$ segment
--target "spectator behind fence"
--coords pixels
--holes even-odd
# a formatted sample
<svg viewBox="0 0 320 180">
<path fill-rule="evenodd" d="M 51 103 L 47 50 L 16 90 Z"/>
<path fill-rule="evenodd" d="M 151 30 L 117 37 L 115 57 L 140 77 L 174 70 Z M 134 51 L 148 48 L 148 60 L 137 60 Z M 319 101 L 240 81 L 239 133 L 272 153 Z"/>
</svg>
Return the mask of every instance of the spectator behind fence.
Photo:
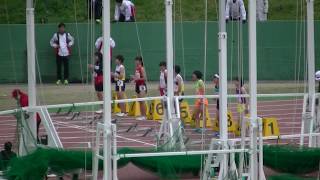
<svg viewBox="0 0 320 180">
<path fill-rule="evenodd" d="M 7 168 L 10 161 L 12 159 L 17 157 L 16 153 L 12 151 L 12 143 L 10 142 L 6 142 L 4 145 L 4 151 L 3 149 L 0 153 L 0 170 L 6 170 L 6 168 Z"/>
<path fill-rule="evenodd" d="M 267 21 L 267 16 L 268 12 L 269 4 L 268 0 L 257 0 L 257 6 L 256 8 L 257 14 L 256 18 L 257 16 L 257 21 Z"/>
<path fill-rule="evenodd" d="M 102 0 L 87 0 L 88 9 L 89 11 L 88 10 L 89 15 L 88 13 L 90 19 L 93 18 L 94 18 L 97 23 L 100 23 L 101 22 L 102 10 Z M 93 16 L 95 17 L 92 17 Z"/>
<path fill-rule="evenodd" d="M 134 22 L 135 20 L 135 7 L 133 3 L 131 1 L 127 0 L 116 0 L 115 10 L 114 19 L 117 22 Z"/>
<path fill-rule="evenodd" d="M 225 17 L 227 22 L 230 20 L 233 21 L 237 21 L 241 20 L 244 24 L 246 21 L 246 11 L 243 0 L 227 0 L 226 7 Z"/>
<path fill-rule="evenodd" d="M 58 26 L 58 32 L 54 33 L 52 39 L 50 40 L 50 44 L 55 50 L 56 54 L 57 74 L 57 79 L 56 84 L 60 86 L 62 78 L 61 71 L 62 65 L 63 63 L 64 69 L 64 80 L 63 82 L 66 86 L 69 82 L 68 83 L 69 73 L 69 57 L 71 54 L 71 47 L 73 46 L 74 42 L 74 38 L 67 32 L 65 30 L 66 25 L 64 23 L 60 23 Z"/>
</svg>

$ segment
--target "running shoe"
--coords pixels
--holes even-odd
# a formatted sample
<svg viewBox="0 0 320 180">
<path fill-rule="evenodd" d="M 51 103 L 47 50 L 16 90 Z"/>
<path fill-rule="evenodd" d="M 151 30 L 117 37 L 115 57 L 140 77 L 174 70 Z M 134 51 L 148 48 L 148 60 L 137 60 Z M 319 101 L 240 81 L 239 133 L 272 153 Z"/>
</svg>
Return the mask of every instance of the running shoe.
<svg viewBox="0 0 320 180">
<path fill-rule="evenodd" d="M 146 120 L 146 117 L 142 116 L 135 119 L 141 121 Z"/>
<path fill-rule="evenodd" d="M 121 117 L 122 117 L 126 114 L 124 113 L 120 113 L 122 112 L 118 113 L 117 112 L 116 116 Z"/>
<path fill-rule="evenodd" d="M 102 108 L 101 110 L 95 111 L 96 114 L 102 114 L 103 112 Z"/>
<path fill-rule="evenodd" d="M 58 176 L 54 174 L 53 174 L 49 174 L 48 173 L 47 178 L 54 178 Z"/>
</svg>

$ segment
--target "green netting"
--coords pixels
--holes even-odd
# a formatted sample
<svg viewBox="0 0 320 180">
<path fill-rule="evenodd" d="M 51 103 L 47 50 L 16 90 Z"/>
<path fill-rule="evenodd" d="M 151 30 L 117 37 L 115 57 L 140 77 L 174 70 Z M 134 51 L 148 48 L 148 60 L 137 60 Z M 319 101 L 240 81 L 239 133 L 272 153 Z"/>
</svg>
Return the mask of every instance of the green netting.
<svg viewBox="0 0 320 180">
<path fill-rule="evenodd" d="M 319 170 L 320 154 L 320 148 L 313 148 L 299 147 L 284 145 L 275 145 L 273 146 L 264 146 L 264 165 L 281 172 L 295 174 L 301 174 L 310 173 Z"/>
<path fill-rule="evenodd" d="M 9 167 L 5 173 L 6 177 L 10 180 L 38 180 L 43 179 L 49 168 L 51 173 L 61 174 L 74 171 L 72 170 L 83 169 L 92 170 L 92 152 L 88 151 L 72 151 L 52 149 L 37 149 L 36 151 L 29 155 L 23 157 L 12 159 L 9 164 Z M 177 179 L 180 173 L 193 172 L 197 175 L 200 170 L 201 164 L 201 156 L 172 156 L 168 157 L 135 158 L 121 158 L 118 162 L 118 169 L 126 165 L 130 162 L 139 167 L 153 172 L 163 179 Z M 143 150 L 125 148 L 118 150 L 118 154 L 140 153 L 145 152 L 155 152 L 152 150 Z M 103 165 L 102 161 L 99 161 L 99 168 L 101 169 Z"/>
<path fill-rule="evenodd" d="M 9 167 L 5 174 L 8 179 L 18 179 L 22 180 L 31 179 L 38 180 L 43 178 L 47 172 L 48 168 L 50 168 L 52 172 L 59 174 L 82 168 L 85 169 L 92 169 L 92 152 L 80 151 L 70 151 L 51 149 L 37 149 L 36 151 L 29 155 L 14 159 L 9 163 Z M 99 164 L 102 165 L 102 163 L 100 160 Z"/>
<path fill-rule="evenodd" d="M 5 173 L 6 177 L 10 180 L 30 180 L 28 179 L 38 180 L 43 179 L 49 168 L 52 173 L 61 174 L 71 172 L 78 169 L 83 169 L 92 170 L 92 152 L 88 151 L 74 151 L 51 149 L 37 149 L 36 151 L 29 155 L 23 157 L 12 159 L 9 164 L 9 167 Z M 264 162 L 266 166 L 279 171 L 292 174 L 302 174 L 317 171 L 319 167 L 320 153 L 320 148 L 302 148 L 290 146 L 264 146 Z M 131 162 L 138 167 L 153 172 L 163 179 L 178 179 L 179 175 L 183 173 L 189 173 L 198 174 L 202 163 L 202 159 L 200 155 L 189 155 L 187 156 L 150 157 L 142 158 L 121 158 L 118 162 L 118 166 L 119 168 L 124 166 Z M 124 148 L 118 150 L 118 154 L 124 154 L 150 152 L 157 152 L 152 149 L 136 149 Z M 302 179 L 291 175 L 283 175 L 270 177 L 273 180 L 282 179 L 295 180 Z M 101 170 L 103 164 L 101 160 L 99 163 L 99 167 Z"/>
<path fill-rule="evenodd" d="M 287 174 L 280 174 L 282 175 L 271 176 L 267 179 L 270 180 L 316 180 L 316 178 L 307 178 L 299 177 Z"/>
</svg>

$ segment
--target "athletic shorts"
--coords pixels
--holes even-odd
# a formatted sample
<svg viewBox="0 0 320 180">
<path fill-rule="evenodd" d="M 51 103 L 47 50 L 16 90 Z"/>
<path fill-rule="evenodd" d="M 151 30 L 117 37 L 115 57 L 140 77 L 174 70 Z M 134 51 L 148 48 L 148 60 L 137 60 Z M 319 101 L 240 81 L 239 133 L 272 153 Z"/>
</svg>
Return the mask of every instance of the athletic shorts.
<svg viewBox="0 0 320 180">
<path fill-rule="evenodd" d="M 216 102 L 216 109 L 219 110 L 219 99 L 217 99 Z"/>
<path fill-rule="evenodd" d="M 124 92 L 125 90 L 125 82 L 122 80 L 117 80 L 115 84 L 115 91 L 118 92 Z"/>
<path fill-rule="evenodd" d="M 166 94 L 166 89 L 164 88 L 160 88 L 160 96 L 165 96 Z"/>
<path fill-rule="evenodd" d="M 99 83 L 101 84 L 95 84 L 95 85 L 94 88 L 95 86 L 95 91 L 99 92 L 103 92 L 103 83 Z"/>
<path fill-rule="evenodd" d="M 136 93 L 139 94 L 141 93 L 139 92 L 145 91 L 146 94 L 147 92 L 147 88 L 146 84 L 142 84 L 138 85 L 136 84 L 135 89 Z"/>
<path fill-rule="evenodd" d="M 184 92 L 181 92 L 180 96 L 184 96 Z M 180 104 L 183 100 L 183 98 L 179 99 L 179 100 Z"/>
<path fill-rule="evenodd" d="M 204 104 L 206 106 L 208 106 L 208 100 L 206 99 L 196 99 L 195 103 L 195 107 L 199 108 Z"/>
</svg>

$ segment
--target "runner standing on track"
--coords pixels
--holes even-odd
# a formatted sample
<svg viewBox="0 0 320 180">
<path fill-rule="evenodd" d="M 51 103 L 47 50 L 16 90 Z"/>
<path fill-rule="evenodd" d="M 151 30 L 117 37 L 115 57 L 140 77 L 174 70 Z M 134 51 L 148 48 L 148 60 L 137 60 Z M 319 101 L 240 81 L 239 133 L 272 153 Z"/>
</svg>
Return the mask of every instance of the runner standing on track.
<svg viewBox="0 0 320 180">
<path fill-rule="evenodd" d="M 202 108 L 206 108 L 208 105 L 208 100 L 205 98 L 198 98 L 195 100 L 195 104 L 193 112 L 193 118 L 195 121 L 195 125 L 196 127 L 195 132 L 200 133 L 202 132 L 202 129 L 200 127 L 200 120 L 203 116 L 203 113 L 204 109 Z M 204 95 L 205 89 L 205 85 L 202 79 L 203 74 L 199 71 L 194 71 L 192 75 L 192 80 L 195 81 L 194 87 L 196 91 L 196 95 Z M 205 121 L 204 120 L 203 125 L 205 125 Z"/>
<path fill-rule="evenodd" d="M 236 94 L 238 95 L 237 102 L 237 111 L 239 114 L 238 124 L 241 130 L 242 119 L 243 120 L 245 115 L 249 113 L 249 108 L 247 100 L 244 96 L 243 98 L 242 96 L 247 94 L 247 92 L 244 86 L 243 80 L 241 78 L 237 77 L 235 78 L 234 79 L 234 83 L 236 90 Z"/>
<path fill-rule="evenodd" d="M 117 55 L 115 59 L 116 66 L 114 76 L 115 86 L 115 90 L 117 93 L 117 99 L 124 99 L 125 87 L 125 66 L 123 65 L 124 59 L 125 58 L 121 55 Z M 117 113 L 117 116 L 121 116 L 120 117 L 128 115 L 127 114 L 125 104 L 126 103 L 119 103 L 119 104 L 121 111 L 120 113 Z"/>
<path fill-rule="evenodd" d="M 168 93 L 166 93 L 167 89 L 167 68 L 166 63 L 167 62 L 163 61 L 159 63 L 160 70 L 159 85 L 158 90 L 159 88 L 160 96 L 164 96 Z"/>
<path fill-rule="evenodd" d="M 175 71 L 174 86 L 174 95 L 177 96 L 183 96 L 184 94 L 184 81 L 181 75 L 180 76 L 181 69 L 179 65 L 175 65 L 174 69 Z M 182 99 L 181 100 L 182 102 Z"/>
<path fill-rule="evenodd" d="M 22 107 L 26 107 L 29 106 L 28 99 L 28 95 L 20 90 L 21 89 L 14 89 L 12 92 L 12 98 L 13 98 L 18 101 L 17 102 L 18 106 L 22 108 Z M 37 127 L 36 132 L 37 130 L 36 138 L 38 142 L 39 140 L 38 136 L 39 134 L 39 129 L 41 122 L 41 118 L 39 114 L 40 113 L 36 113 L 36 117 Z"/>
<path fill-rule="evenodd" d="M 214 74 L 213 77 L 214 93 L 214 95 L 219 95 L 219 76 L 218 74 Z M 216 98 L 216 119 L 219 123 L 219 98 Z"/>
<path fill-rule="evenodd" d="M 103 101 L 103 56 L 100 52 L 96 52 L 95 55 L 95 63 L 94 65 L 90 64 L 88 66 L 89 69 L 93 70 L 94 82 L 94 86 L 98 100 L 101 101 Z M 103 112 L 101 108 L 100 110 L 96 111 L 97 114 L 101 114 Z"/>
<path fill-rule="evenodd" d="M 131 76 L 132 80 L 134 80 L 135 84 L 135 90 L 138 98 L 143 98 L 145 97 L 147 93 L 146 78 L 146 73 L 145 73 L 143 60 L 141 56 L 137 56 L 135 59 L 135 64 L 136 66 L 135 71 L 135 75 Z M 137 120 L 146 120 L 146 105 L 145 101 L 139 101 L 140 105 L 141 117 L 138 117 Z"/>
<path fill-rule="evenodd" d="M 241 78 L 237 77 L 234 78 L 234 84 L 236 89 L 236 93 L 238 96 L 237 104 L 238 102 L 237 106 L 237 110 L 240 114 L 241 113 L 245 112 L 246 115 L 248 112 L 249 107 L 248 109 L 247 99 L 244 97 L 241 96 L 248 94 L 247 93 L 247 92 L 244 86 L 243 80 Z"/>
</svg>

